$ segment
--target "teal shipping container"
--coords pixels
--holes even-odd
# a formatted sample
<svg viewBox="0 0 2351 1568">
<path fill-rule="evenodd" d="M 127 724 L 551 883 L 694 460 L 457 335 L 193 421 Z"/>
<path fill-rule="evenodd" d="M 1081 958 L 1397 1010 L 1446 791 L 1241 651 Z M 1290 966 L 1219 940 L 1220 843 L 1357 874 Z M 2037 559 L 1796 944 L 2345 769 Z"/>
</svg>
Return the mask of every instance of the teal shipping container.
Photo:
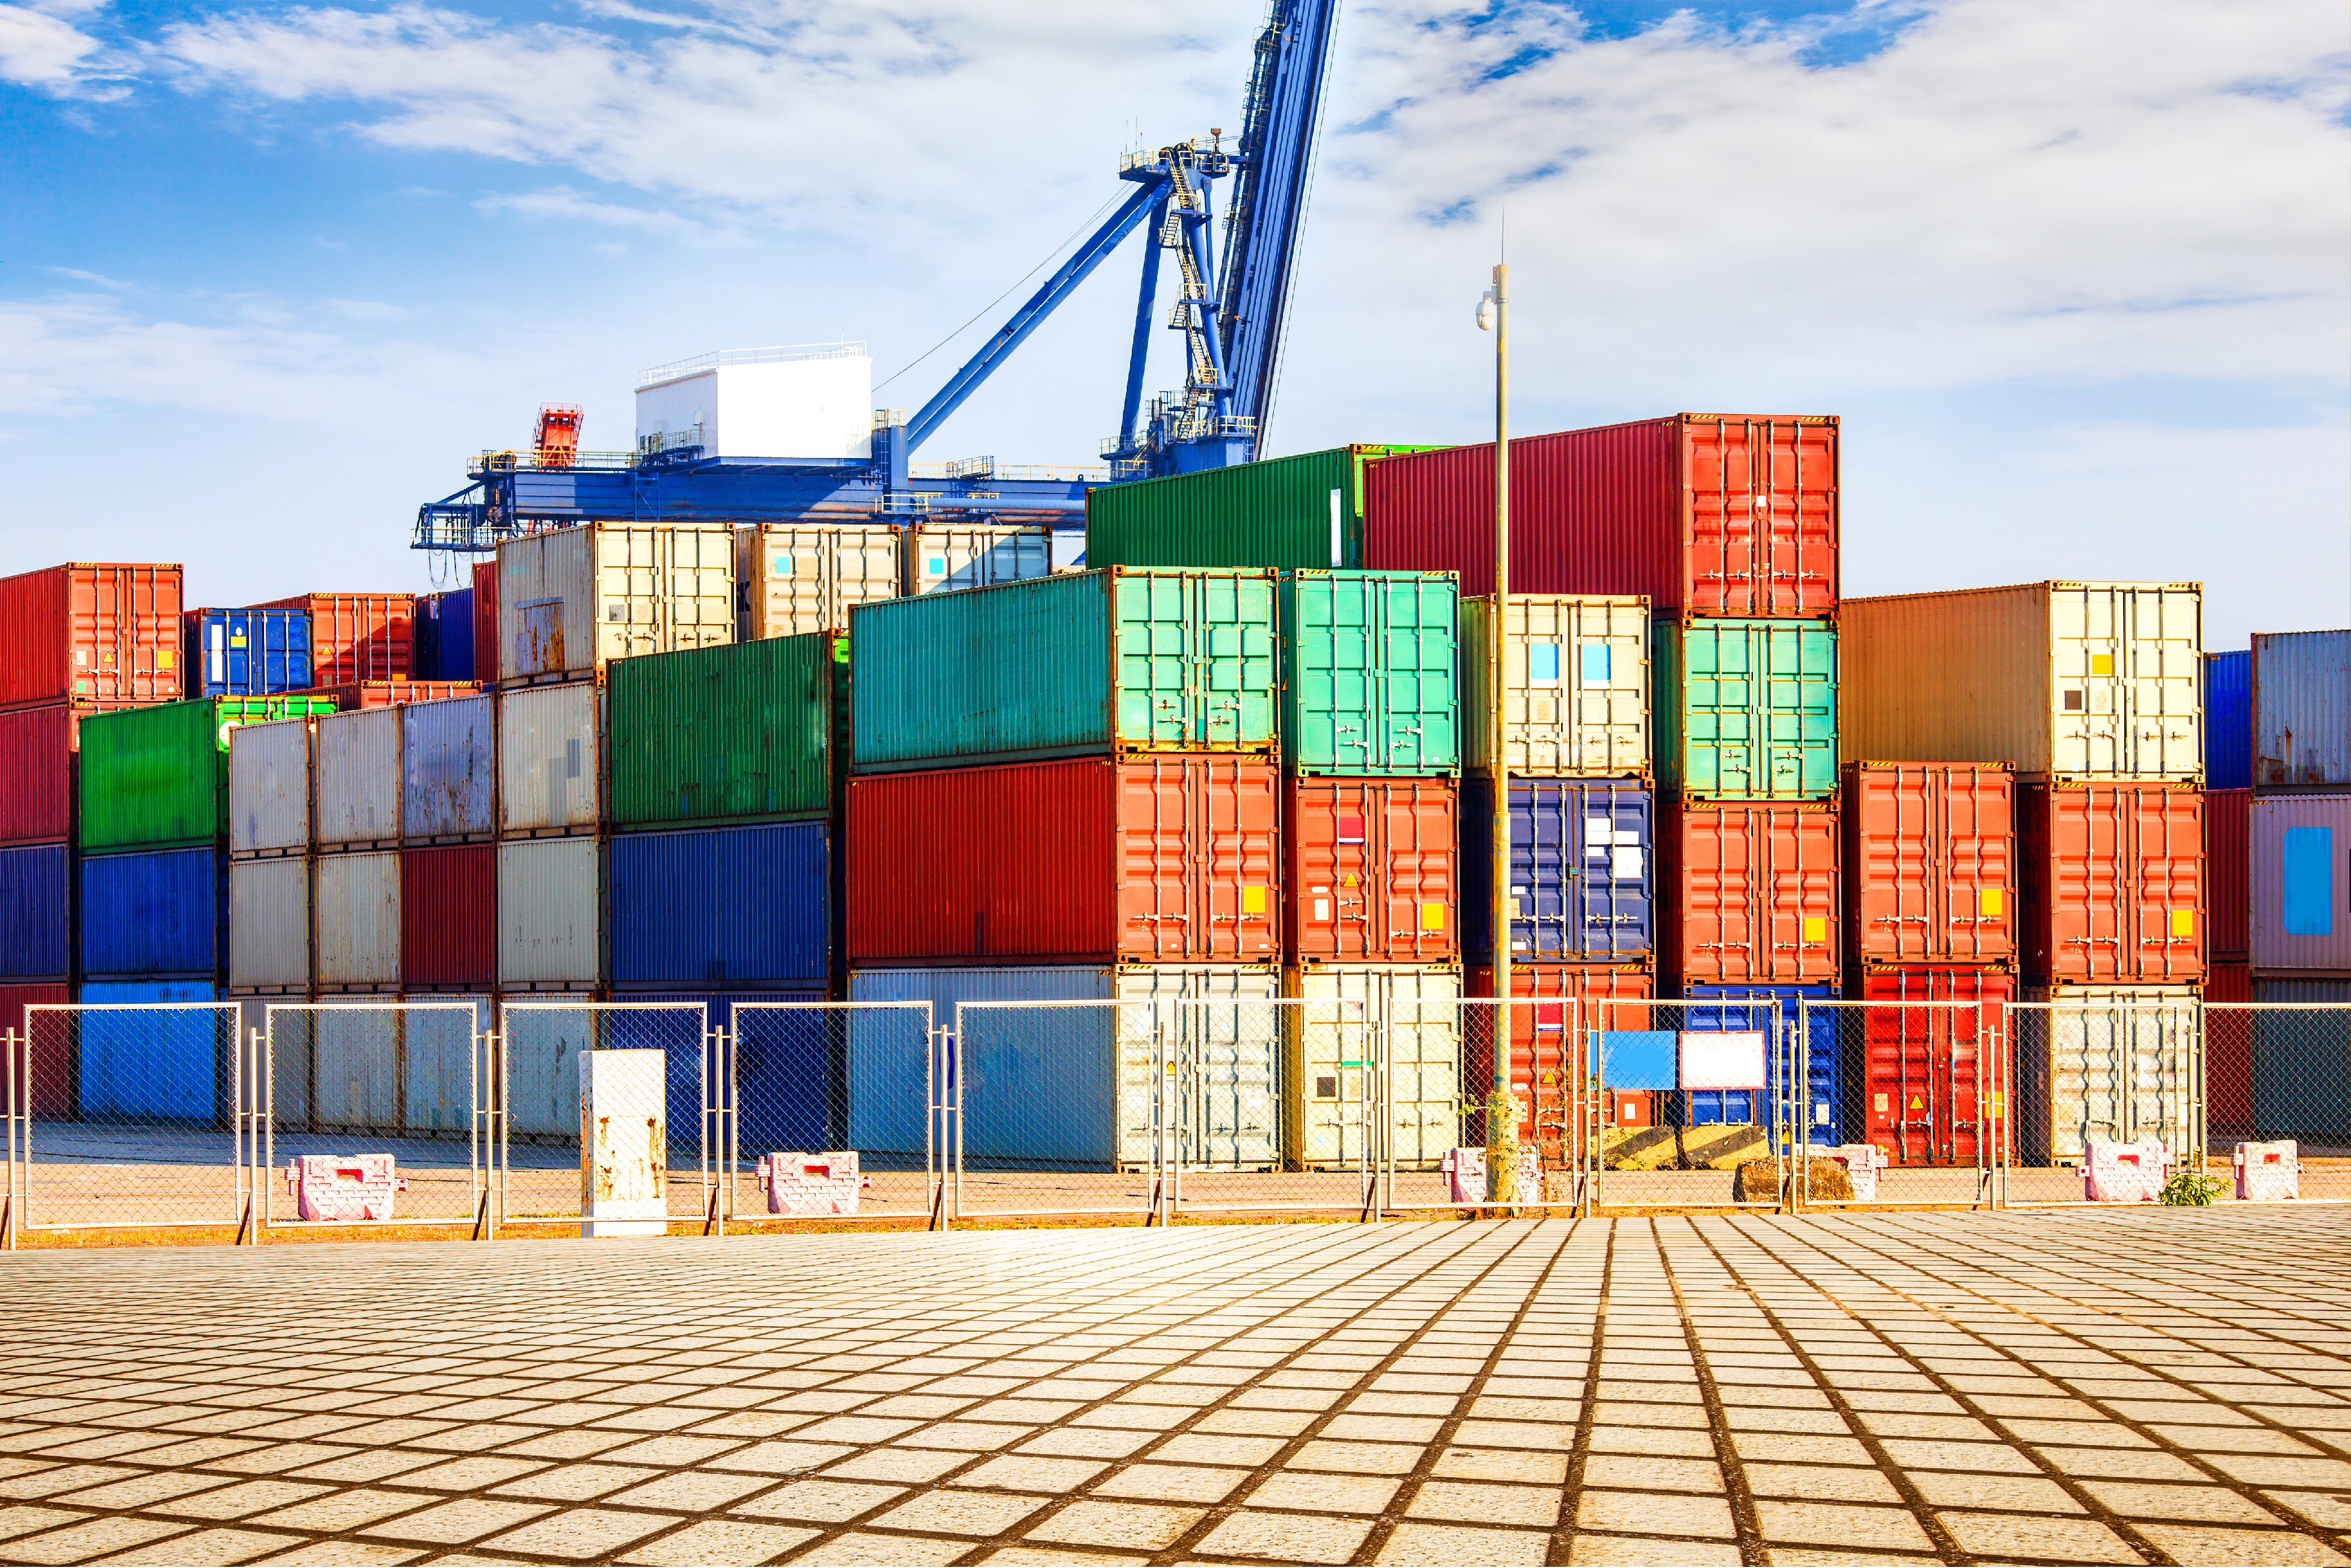
<svg viewBox="0 0 2351 1568">
<path fill-rule="evenodd" d="M 1830 799 L 1837 794 L 1837 661 L 1835 631 L 1819 622 L 1758 618 L 1710 618 L 1655 623 L 1653 639 L 1656 764 L 1661 788 L 1687 798 L 1731 801 Z"/>
<path fill-rule="evenodd" d="M 1086 566 L 1355 569 L 1362 566 L 1363 477 L 1365 462 L 1384 456 L 1430 450 L 1423 446 L 1360 444 L 1161 478 L 1098 486 L 1087 492 Z"/>
<path fill-rule="evenodd" d="M 1452 774 L 1460 766 L 1458 578 L 1451 573 L 1297 571 L 1282 573 L 1280 583 L 1283 757 L 1288 767 L 1300 774 L 1370 777 Z"/>
<path fill-rule="evenodd" d="M 1268 754 L 1277 749 L 1277 626 L 1274 572 L 1118 567 L 854 606 L 850 616 L 852 660 L 851 742 L 853 771 L 882 772 L 1060 757 L 1165 752 Z"/>
</svg>

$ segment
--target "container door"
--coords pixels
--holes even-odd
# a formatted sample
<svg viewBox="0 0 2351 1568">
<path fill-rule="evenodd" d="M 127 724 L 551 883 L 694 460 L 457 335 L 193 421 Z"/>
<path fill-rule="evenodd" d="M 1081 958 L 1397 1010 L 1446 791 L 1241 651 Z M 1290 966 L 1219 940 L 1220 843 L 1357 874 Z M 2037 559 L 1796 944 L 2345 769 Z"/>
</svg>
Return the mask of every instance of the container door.
<svg viewBox="0 0 2351 1568">
<path fill-rule="evenodd" d="M 1232 982 L 1223 977 L 1203 978 L 1202 986 L 1218 992 L 1212 999 L 1226 1005 L 1184 1008 L 1178 1048 L 1187 1069 L 1182 1075 L 1192 1085 L 1190 1161 L 1209 1167 L 1261 1168 L 1279 1165 L 1275 1089 L 1280 1052 L 1280 1011 L 1265 999 L 1231 996 Z"/>
<path fill-rule="evenodd" d="M 1646 789 L 1595 784 L 1583 789 L 1574 821 L 1564 825 L 1572 837 L 1570 926 L 1563 934 L 1566 947 L 1562 956 L 1602 961 L 1638 957 L 1650 952 L 1653 874 L 1650 853 L 1652 794 Z"/>
<path fill-rule="evenodd" d="M 1754 889 L 1761 900 L 1754 919 L 1763 944 L 1757 978 L 1782 983 L 1832 981 L 1837 978 L 1838 873 L 1835 817 L 1824 812 L 1764 813 L 1748 814 L 1759 843 L 1760 874 Z"/>
<path fill-rule="evenodd" d="M 1187 839 L 1197 847 L 1196 870 L 1175 869 L 1195 890 L 1185 926 L 1191 939 L 1182 956 L 1227 961 L 1266 962 L 1279 957 L 1280 936 L 1272 901 L 1277 884 L 1279 772 L 1270 765 L 1225 759 L 1161 763 L 1166 773 L 1187 784 L 1192 815 Z"/>
<path fill-rule="evenodd" d="M 1122 574 L 1113 578 L 1113 656 L 1118 722 L 1116 740 L 1123 744 L 1161 750 L 1197 749 L 1196 736 L 1204 733 L 1205 696 L 1193 689 L 1200 629 L 1186 614 L 1194 583 L 1173 576 Z"/>
<path fill-rule="evenodd" d="M 1399 780 L 1390 785 L 1374 785 L 1362 791 L 1366 805 L 1375 807 L 1373 854 L 1368 862 L 1364 902 L 1375 919 L 1368 940 L 1380 944 L 1370 952 L 1426 961 L 1447 961 L 1458 955 L 1458 936 L 1450 922 L 1458 894 L 1458 826 L 1455 788 L 1442 781 Z"/>
<path fill-rule="evenodd" d="M 1770 928 L 1764 918 L 1769 874 L 1766 817 L 1761 814 L 1728 809 L 1687 811 L 1675 829 L 1682 833 L 1683 951 L 1678 955 L 1684 980 L 1694 982 L 1758 980 L 1768 974 Z"/>
<path fill-rule="evenodd" d="M 2112 779 L 2197 779 L 2201 764 L 2199 596 L 2191 590 L 2108 585 L 2062 585 L 2050 589 L 2053 731 L 2052 772 L 2060 776 Z"/>
<path fill-rule="evenodd" d="M 1379 646 L 1374 710 L 1378 716 L 1371 754 L 1374 772 L 1403 774 L 1448 772 L 1459 765 L 1461 753 L 1458 726 L 1458 591 L 1450 578 L 1416 576 L 1366 579 L 1376 610 Z"/>
<path fill-rule="evenodd" d="M 1120 954 L 1159 961 L 1179 961 L 1208 939 L 1207 932 L 1192 929 L 1201 912 L 1197 888 L 1205 878 L 1205 868 L 1196 869 L 1193 837 L 1196 810 L 1182 762 L 1171 759 L 1142 759 L 1115 764 L 1119 803 Z"/>
<path fill-rule="evenodd" d="M 1764 793 L 1778 799 L 1817 799 L 1834 795 L 1836 787 L 1835 639 L 1834 631 L 1812 623 L 1786 623 L 1762 631 L 1767 651 L 1767 679 L 1754 692 L 1762 704 L 1754 722 L 1766 737 Z"/>
<path fill-rule="evenodd" d="M 1514 784 L 1511 790 L 1511 951 L 1514 959 L 1558 961 L 1582 956 L 1584 939 L 1583 890 L 1585 791 L 1573 784 Z M 1488 854 L 1482 822 L 1470 839 L 1472 854 Z"/>
<path fill-rule="evenodd" d="M 1664 638 L 1679 643 L 1679 690 L 1667 700 L 1679 701 L 1678 757 L 1672 760 L 1683 787 L 1693 795 L 1713 798 L 1756 798 L 1769 794 L 1770 774 L 1760 753 L 1763 659 L 1769 654 L 1767 631 L 1742 622 L 1698 622 L 1679 629 L 1662 628 Z"/>
<path fill-rule="evenodd" d="M 2160 788 L 2124 791 L 2128 843 L 2125 867 L 2134 941 L 2124 960 L 2130 965 L 2124 979 L 2185 983 L 2201 979 L 2205 969 L 2203 872 L 2202 793 Z"/>
<path fill-rule="evenodd" d="M 1313 573 L 1301 575 L 1289 583 L 1295 733 L 1291 740 L 1296 766 L 1304 771 L 1344 774 L 1375 774 L 1387 771 L 1387 760 L 1395 742 L 1393 716 L 1386 710 L 1382 670 L 1383 640 L 1381 623 L 1384 595 L 1373 578 Z M 1218 624 L 1211 618 L 1204 626 L 1214 670 Z"/>
<path fill-rule="evenodd" d="M 2201 667 L 2200 593 L 2182 587 L 2125 588 L 2123 654 L 2127 670 L 2127 728 L 2122 739 L 2131 775 L 2181 780 L 2199 779 L 2203 763 L 2203 716 L 2199 674 Z"/>
<path fill-rule="evenodd" d="M 598 664 L 660 650 L 659 587 L 665 571 L 661 533 L 652 526 L 603 524 L 594 527 L 596 623 L 591 662 Z"/>
<path fill-rule="evenodd" d="M 665 649 L 717 646 L 734 641 L 735 598 L 732 579 L 732 542 L 728 530 L 723 527 L 674 528 L 664 532 L 670 548 Z"/>
<path fill-rule="evenodd" d="M 1388 1143 L 1398 1168 L 1432 1169 L 1458 1142 L 1458 1118 L 1462 1102 L 1460 991 L 1458 976 L 1450 971 L 1400 969 L 1374 979 L 1385 992 L 1382 1013 L 1389 1070 Z"/>
<path fill-rule="evenodd" d="M 1639 603 L 1569 601 L 1553 607 L 1530 600 L 1526 612 L 1529 627 L 1526 760 L 1511 765 L 1533 771 L 1605 777 L 1636 775 L 1650 763 L 1647 620 Z M 1551 645 L 1538 654 L 1537 621 L 1551 620 Z"/>
<path fill-rule="evenodd" d="M 1201 573 L 1185 580 L 1169 579 L 1171 587 L 1189 587 L 1193 608 L 1188 617 L 1176 610 L 1188 637 L 1192 665 L 1186 682 L 1193 695 L 1186 743 L 1196 749 L 1238 752 L 1260 749 L 1276 739 L 1273 584 L 1270 578 Z"/>
<path fill-rule="evenodd" d="M 1363 1002 L 1370 978 L 1357 971 L 1323 969 L 1302 971 L 1299 981 L 1302 1005 L 1289 1010 L 1296 1034 L 1296 1077 L 1290 1089 L 1296 1108 L 1298 1158 L 1306 1168 L 1359 1168 L 1371 1156 L 1370 1137 L 1377 1108 L 1374 1088 L 1366 1081 L 1371 1037 L 1367 1012 L 1352 1017 L 1343 1002 Z"/>
<path fill-rule="evenodd" d="M 1831 423 L 1791 421 L 1689 420 L 1682 426 L 1686 556 L 1683 607 L 1699 614 L 1731 616 L 1818 616 L 1834 610 L 1837 596 L 1837 427 Z"/>
</svg>

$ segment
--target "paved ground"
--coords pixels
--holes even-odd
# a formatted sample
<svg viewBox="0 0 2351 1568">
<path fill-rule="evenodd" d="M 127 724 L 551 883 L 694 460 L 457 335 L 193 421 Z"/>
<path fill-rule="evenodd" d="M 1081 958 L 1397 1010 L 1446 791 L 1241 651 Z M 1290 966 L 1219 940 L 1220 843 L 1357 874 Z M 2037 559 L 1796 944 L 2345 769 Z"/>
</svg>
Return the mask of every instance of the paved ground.
<svg viewBox="0 0 2351 1568">
<path fill-rule="evenodd" d="M 2309 1563 L 2351 1561 L 2351 1210 L 2314 1209 L 1264 1227 L 19 1253 L 0 1258 L 0 1559 L 19 1563 L 1391 1563 L 1990 1562 Z"/>
</svg>

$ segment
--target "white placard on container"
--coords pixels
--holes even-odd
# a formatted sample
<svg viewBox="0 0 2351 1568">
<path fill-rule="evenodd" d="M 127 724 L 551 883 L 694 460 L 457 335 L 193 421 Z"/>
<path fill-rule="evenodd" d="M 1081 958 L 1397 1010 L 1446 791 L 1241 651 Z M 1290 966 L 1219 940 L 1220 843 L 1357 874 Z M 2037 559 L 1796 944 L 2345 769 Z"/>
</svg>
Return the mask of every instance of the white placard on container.
<svg viewBox="0 0 2351 1568">
<path fill-rule="evenodd" d="M 1733 1090 L 1760 1089 L 1764 1086 L 1764 1034 L 1760 1032 L 1734 1033 L 1684 1033 L 1679 1035 L 1679 1087 L 1685 1090 Z"/>
</svg>

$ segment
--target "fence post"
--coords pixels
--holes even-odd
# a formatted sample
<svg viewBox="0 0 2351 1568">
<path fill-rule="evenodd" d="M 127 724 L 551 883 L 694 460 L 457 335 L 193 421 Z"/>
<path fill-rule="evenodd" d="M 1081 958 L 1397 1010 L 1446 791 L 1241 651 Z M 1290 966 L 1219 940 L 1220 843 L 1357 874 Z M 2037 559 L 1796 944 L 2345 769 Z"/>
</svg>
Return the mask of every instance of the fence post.
<svg viewBox="0 0 2351 1568">
<path fill-rule="evenodd" d="M 0 1238 L 9 1251 L 18 1250 L 19 1192 L 29 1184 L 27 1177 L 20 1185 L 19 1158 L 29 1163 L 31 1135 L 29 1109 L 29 1027 L 23 1034 L 12 1030 L 0 1033 L 0 1052 L 5 1052 L 5 1106 L 7 1123 L 5 1194 L 0 1202 Z M 26 1080 L 20 1087 L 20 1075 Z"/>
</svg>

